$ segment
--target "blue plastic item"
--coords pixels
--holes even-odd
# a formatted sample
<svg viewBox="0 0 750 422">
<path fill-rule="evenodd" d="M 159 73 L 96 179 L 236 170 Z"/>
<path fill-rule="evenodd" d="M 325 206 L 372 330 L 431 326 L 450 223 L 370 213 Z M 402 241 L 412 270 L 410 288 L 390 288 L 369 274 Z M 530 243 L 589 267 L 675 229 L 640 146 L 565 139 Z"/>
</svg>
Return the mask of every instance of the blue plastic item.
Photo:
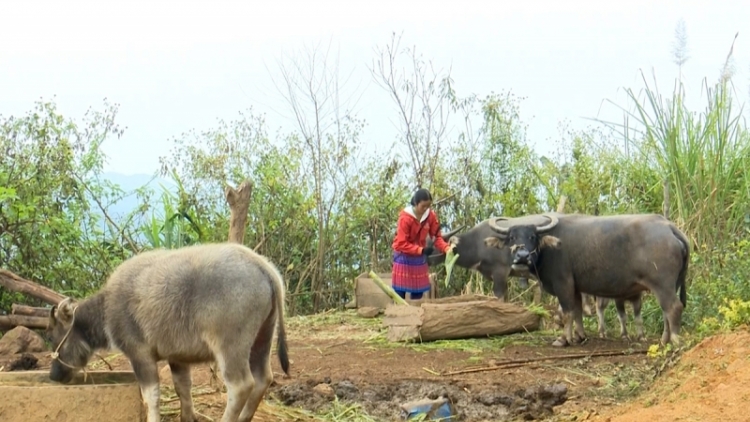
<svg viewBox="0 0 750 422">
<path fill-rule="evenodd" d="M 402 418 L 406 420 L 425 414 L 428 420 L 451 421 L 455 421 L 456 412 L 451 402 L 447 398 L 441 397 L 435 400 L 425 399 L 406 403 L 401 405 L 402 413 Z"/>
</svg>

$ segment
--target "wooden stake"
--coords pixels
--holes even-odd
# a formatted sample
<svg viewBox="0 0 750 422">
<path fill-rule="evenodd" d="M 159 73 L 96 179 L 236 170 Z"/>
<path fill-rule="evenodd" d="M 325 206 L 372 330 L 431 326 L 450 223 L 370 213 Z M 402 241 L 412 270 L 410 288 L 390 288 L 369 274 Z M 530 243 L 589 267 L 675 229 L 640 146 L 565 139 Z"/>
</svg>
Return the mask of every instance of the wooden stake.
<svg viewBox="0 0 750 422">
<path fill-rule="evenodd" d="M 389 286 L 373 271 L 371 270 L 369 274 L 371 278 L 388 296 L 392 298 L 394 302 L 398 305 L 404 305 L 409 306 L 407 302 L 402 298 Z"/>
<path fill-rule="evenodd" d="M 645 354 L 649 351 L 646 349 L 641 349 L 637 350 L 618 350 L 587 352 L 532 358 L 509 360 L 500 362 L 493 366 L 480 367 L 442 373 L 443 376 L 448 376 L 471 373 L 526 366 L 527 364 L 550 360 L 558 360 L 573 359 L 591 357 L 617 356 L 621 355 L 640 354 Z"/>
</svg>

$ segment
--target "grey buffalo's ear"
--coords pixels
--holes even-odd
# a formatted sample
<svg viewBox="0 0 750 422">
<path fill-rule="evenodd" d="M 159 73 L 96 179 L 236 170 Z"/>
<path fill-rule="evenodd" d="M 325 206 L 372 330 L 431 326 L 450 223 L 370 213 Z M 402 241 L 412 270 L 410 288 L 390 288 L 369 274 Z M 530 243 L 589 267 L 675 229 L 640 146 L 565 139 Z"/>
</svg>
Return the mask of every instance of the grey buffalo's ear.
<svg viewBox="0 0 750 422">
<path fill-rule="evenodd" d="M 56 316 L 57 306 L 53 305 L 50 310 L 50 315 L 48 321 L 48 329 L 54 328 L 56 324 Z"/>
<path fill-rule="evenodd" d="M 57 317 L 61 322 L 66 323 L 71 321 L 73 317 L 77 304 L 73 302 L 68 298 L 64 300 L 58 304 Z"/>
<path fill-rule="evenodd" d="M 540 241 L 539 244 L 540 249 L 548 248 L 552 249 L 556 249 L 560 247 L 562 243 L 560 239 L 554 236 L 543 236 Z"/>
<path fill-rule="evenodd" d="M 484 243 L 486 247 L 499 249 L 505 246 L 505 242 L 504 239 L 498 238 L 500 237 L 491 236 L 486 238 L 485 237 Z"/>
</svg>

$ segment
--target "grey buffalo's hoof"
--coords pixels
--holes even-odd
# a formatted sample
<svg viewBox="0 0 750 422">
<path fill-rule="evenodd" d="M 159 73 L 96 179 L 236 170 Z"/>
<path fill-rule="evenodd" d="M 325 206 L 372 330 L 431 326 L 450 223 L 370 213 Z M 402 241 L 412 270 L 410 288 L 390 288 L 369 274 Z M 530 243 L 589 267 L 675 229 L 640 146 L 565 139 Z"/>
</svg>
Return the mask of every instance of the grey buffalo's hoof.
<svg viewBox="0 0 750 422">
<path fill-rule="evenodd" d="M 587 339 L 587 337 L 578 333 L 577 332 L 574 336 L 573 341 L 574 343 L 579 344 L 585 342 Z"/>
<path fill-rule="evenodd" d="M 630 340 L 630 336 L 629 338 L 628 334 L 624 333 L 625 334 L 621 334 L 620 336 L 622 340 Z"/>
<path fill-rule="evenodd" d="M 552 346 L 557 347 L 565 347 L 569 346 L 569 344 L 567 340 L 563 337 L 561 337 L 557 339 L 552 343 Z"/>
<path fill-rule="evenodd" d="M 606 333 L 603 331 L 602 331 L 598 333 L 599 338 L 605 339 L 606 337 L 607 339 Z"/>
<path fill-rule="evenodd" d="M 194 414 L 191 415 L 181 414 L 180 418 L 180 422 L 199 422 L 198 416 Z"/>
<path fill-rule="evenodd" d="M 647 340 L 645 336 L 646 335 L 639 335 L 636 340 L 639 342 L 645 342 Z"/>
</svg>

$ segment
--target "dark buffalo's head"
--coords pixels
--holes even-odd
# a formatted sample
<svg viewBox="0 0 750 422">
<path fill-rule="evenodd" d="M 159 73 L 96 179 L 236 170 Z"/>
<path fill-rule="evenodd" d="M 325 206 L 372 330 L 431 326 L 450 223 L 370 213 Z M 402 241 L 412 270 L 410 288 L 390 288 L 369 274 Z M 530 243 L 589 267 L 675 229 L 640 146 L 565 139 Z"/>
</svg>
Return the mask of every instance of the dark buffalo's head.
<svg viewBox="0 0 750 422">
<path fill-rule="evenodd" d="M 78 371 L 85 367 L 94 352 L 86 340 L 85 335 L 86 330 L 80 320 L 76 320 L 76 314 L 77 304 L 67 299 L 51 309 L 46 335 L 52 345 L 53 351 L 53 358 L 50 373 L 50 380 L 66 384 L 71 382 Z"/>
<path fill-rule="evenodd" d="M 455 235 L 465 226 L 462 225 L 455 229 L 445 232 L 442 230 L 448 227 L 444 225 L 441 228 L 441 236 L 446 243 L 455 244 Z M 428 265 L 436 265 L 444 262 L 446 257 L 445 254 L 439 251 L 435 250 L 431 255 L 427 257 Z M 430 235 L 427 238 L 426 246 L 434 246 L 434 240 Z M 454 252 L 458 252 L 454 248 Z"/>
<path fill-rule="evenodd" d="M 540 251 L 545 248 L 556 248 L 560 246 L 561 242 L 556 236 L 545 234 L 558 224 L 558 218 L 553 215 L 542 214 L 549 222 L 543 225 L 523 224 L 508 226 L 500 226 L 497 221 L 505 218 L 490 219 L 490 227 L 498 234 L 495 236 L 488 237 L 483 241 L 487 247 L 496 248 L 509 248 L 512 255 L 512 267 L 514 270 L 523 271 L 536 266 Z"/>
</svg>

